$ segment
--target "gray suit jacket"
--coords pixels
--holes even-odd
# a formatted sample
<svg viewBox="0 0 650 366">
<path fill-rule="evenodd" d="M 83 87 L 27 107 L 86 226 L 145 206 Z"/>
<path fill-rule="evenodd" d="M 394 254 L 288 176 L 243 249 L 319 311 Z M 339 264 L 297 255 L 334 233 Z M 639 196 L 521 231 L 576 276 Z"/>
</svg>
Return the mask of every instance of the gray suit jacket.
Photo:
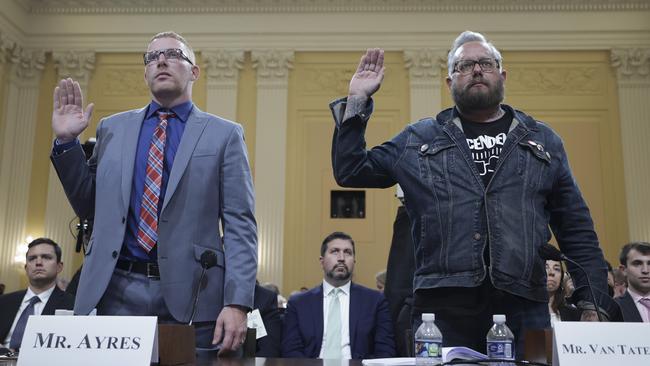
<svg viewBox="0 0 650 366">
<path fill-rule="evenodd" d="M 163 296 L 172 315 L 179 321 L 189 321 L 192 293 L 201 272 L 200 257 L 204 250 L 211 249 L 217 253 L 218 265 L 206 271 L 206 278 L 203 283 L 195 321 L 210 321 L 216 319 L 223 305 L 237 304 L 252 308 L 257 264 L 257 240 L 252 180 L 241 126 L 202 111 L 194 106 L 188 120 L 176 154 L 159 218 L 158 255 Z M 51 158 L 71 205 L 79 217 L 94 217 L 94 230 L 85 254 L 85 259 L 75 303 L 75 313 L 88 314 L 99 302 L 106 289 L 117 262 L 125 234 L 138 136 L 146 112 L 145 108 L 112 115 L 100 121 L 97 130 L 97 141 L 92 157 L 86 162 L 80 145 Z M 224 229 L 223 236 L 218 226 L 221 220 Z"/>
</svg>

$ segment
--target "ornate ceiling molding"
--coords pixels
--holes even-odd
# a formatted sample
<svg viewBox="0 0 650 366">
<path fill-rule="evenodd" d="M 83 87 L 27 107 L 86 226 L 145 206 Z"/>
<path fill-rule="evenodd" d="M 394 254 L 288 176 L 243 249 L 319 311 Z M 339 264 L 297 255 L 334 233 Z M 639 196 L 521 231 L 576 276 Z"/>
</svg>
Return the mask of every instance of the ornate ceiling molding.
<svg viewBox="0 0 650 366">
<path fill-rule="evenodd" d="M 550 11 L 626 11 L 650 9 L 650 3 L 646 0 L 502 0 L 488 1 L 466 0 L 358 0 L 352 1 L 344 0 L 153 0 L 14 0 L 28 13 L 37 14 L 148 14 L 171 13 L 232 13 L 331 12 L 447 12 L 493 12 Z"/>
</svg>

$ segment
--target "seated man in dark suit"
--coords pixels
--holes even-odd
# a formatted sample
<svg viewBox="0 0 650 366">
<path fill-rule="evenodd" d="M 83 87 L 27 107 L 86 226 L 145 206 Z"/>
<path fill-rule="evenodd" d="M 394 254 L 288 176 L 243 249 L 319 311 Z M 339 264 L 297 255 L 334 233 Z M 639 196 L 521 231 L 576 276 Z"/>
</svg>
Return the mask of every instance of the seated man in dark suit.
<svg viewBox="0 0 650 366">
<path fill-rule="evenodd" d="M 63 269 L 63 264 L 61 260 L 61 248 L 52 240 L 45 238 L 38 238 L 29 243 L 26 258 L 25 270 L 30 286 L 25 290 L 18 291 L 0 296 L 0 339 L 3 347 L 18 350 L 20 346 L 27 321 L 29 315 L 54 315 L 55 309 L 72 309 L 74 305 L 74 297 L 60 290 L 56 285 L 57 276 Z"/>
<path fill-rule="evenodd" d="M 274 292 L 256 284 L 254 295 L 254 308 L 259 310 L 267 335 L 256 340 L 256 357 L 276 358 L 280 356 L 280 342 L 282 334 L 282 320 L 277 301 L 277 294 Z"/>
<path fill-rule="evenodd" d="M 322 284 L 308 291 L 294 296 L 290 298 L 284 320 L 282 350 L 282 357 L 337 359 L 361 359 L 391 357 L 395 356 L 395 350 L 392 324 L 384 296 L 379 292 L 351 282 L 355 261 L 355 253 L 354 242 L 348 234 L 336 232 L 329 235 L 322 243 L 320 261 L 324 274 L 324 280 Z"/>
<path fill-rule="evenodd" d="M 626 275 L 628 283 L 627 291 L 622 296 L 615 299 L 618 303 L 621 309 L 623 316 L 624 322 L 650 322 L 650 243 L 646 242 L 633 242 L 625 245 L 622 249 L 620 256 L 620 269 Z"/>
</svg>

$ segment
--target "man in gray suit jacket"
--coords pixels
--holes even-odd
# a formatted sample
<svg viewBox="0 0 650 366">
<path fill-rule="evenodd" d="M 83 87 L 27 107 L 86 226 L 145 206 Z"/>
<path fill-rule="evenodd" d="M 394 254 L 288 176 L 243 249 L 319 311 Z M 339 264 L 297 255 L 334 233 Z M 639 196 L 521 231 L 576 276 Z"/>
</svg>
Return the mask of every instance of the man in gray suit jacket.
<svg viewBox="0 0 650 366">
<path fill-rule="evenodd" d="M 201 271 L 201 256 L 206 250 L 216 254 L 216 265 L 206 271 L 194 320 L 198 347 L 221 343 L 221 354 L 239 349 L 246 333 L 246 313 L 252 307 L 257 264 L 257 241 L 252 180 L 241 126 L 200 110 L 191 102 L 192 86 L 200 74 L 193 51 L 184 38 L 174 32 L 164 32 L 153 37 L 144 56 L 144 74 L 153 102 L 141 109 L 124 112 L 102 119 L 97 128 L 97 142 L 92 156 L 87 162 L 77 137 L 88 125 L 93 107 L 90 103 L 84 111 L 80 84 L 70 79 L 61 80 L 55 90 L 52 124 L 56 137 L 51 159 L 73 209 L 82 218 L 94 217 L 94 230 L 87 248 L 75 304 L 75 313 L 87 314 L 97 307 L 99 315 L 156 315 L 161 322 L 188 322 L 192 312 L 192 300 Z"/>
</svg>

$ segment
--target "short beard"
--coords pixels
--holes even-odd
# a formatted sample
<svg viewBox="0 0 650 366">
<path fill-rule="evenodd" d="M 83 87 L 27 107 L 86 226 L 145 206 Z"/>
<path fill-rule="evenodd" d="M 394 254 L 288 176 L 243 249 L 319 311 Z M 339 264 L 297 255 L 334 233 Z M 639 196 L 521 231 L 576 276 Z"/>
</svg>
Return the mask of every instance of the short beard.
<svg viewBox="0 0 650 366">
<path fill-rule="evenodd" d="M 488 89 L 487 93 L 470 93 L 471 84 L 467 84 L 466 89 L 459 89 L 455 81 L 452 85 L 451 95 L 457 107 L 462 111 L 484 110 L 492 108 L 495 108 L 500 105 L 504 98 L 505 93 L 503 80 L 500 78 L 495 81 L 493 85 L 488 85 Z"/>
<path fill-rule="evenodd" d="M 336 267 L 332 269 L 333 270 L 327 272 L 326 275 L 329 278 L 338 282 L 350 280 L 352 274 L 351 273 L 348 269 L 349 268 L 345 267 L 346 270 L 345 273 L 340 273 L 336 272 Z"/>
</svg>

